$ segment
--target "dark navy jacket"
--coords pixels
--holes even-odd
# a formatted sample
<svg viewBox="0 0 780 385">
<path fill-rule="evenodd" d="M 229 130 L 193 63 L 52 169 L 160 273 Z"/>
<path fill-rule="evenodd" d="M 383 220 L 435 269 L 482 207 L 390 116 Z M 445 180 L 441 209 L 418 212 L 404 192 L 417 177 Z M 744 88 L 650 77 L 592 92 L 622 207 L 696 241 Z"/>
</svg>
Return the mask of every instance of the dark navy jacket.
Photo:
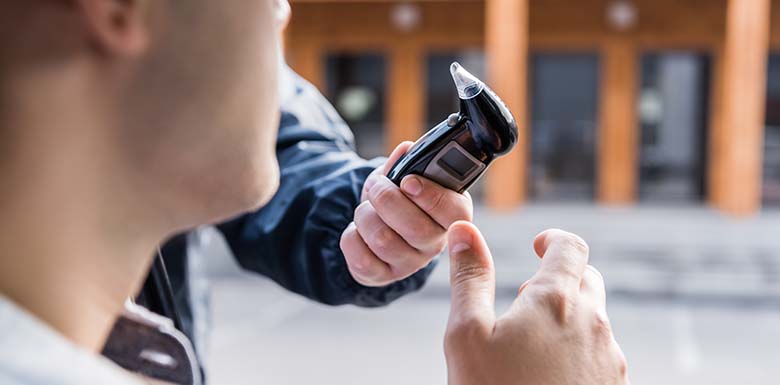
<svg viewBox="0 0 780 385">
<path fill-rule="evenodd" d="M 364 160 L 355 153 L 353 135 L 345 123 L 322 95 L 310 84 L 293 73 L 294 94 L 283 103 L 276 150 L 281 172 L 280 188 L 270 202 L 260 210 L 248 213 L 216 226 L 224 236 L 238 263 L 245 269 L 267 276 L 286 289 L 322 303 L 333 305 L 350 304 L 366 307 L 382 306 L 421 287 L 434 267 L 434 262 L 407 279 L 379 288 L 369 288 L 358 283 L 351 277 L 339 245 L 341 234 L 352 220 L 354 210 L 360 202 L 362 186 L 369 173 L 383 163 L 382 159 Z M 161 249 L 170 278 L 177 309 L 182 319 L 182 328 L 192 339 L 192 318 L 187 281 L 187 244 L 185 235 L 176 236 Z"/>
</svg>

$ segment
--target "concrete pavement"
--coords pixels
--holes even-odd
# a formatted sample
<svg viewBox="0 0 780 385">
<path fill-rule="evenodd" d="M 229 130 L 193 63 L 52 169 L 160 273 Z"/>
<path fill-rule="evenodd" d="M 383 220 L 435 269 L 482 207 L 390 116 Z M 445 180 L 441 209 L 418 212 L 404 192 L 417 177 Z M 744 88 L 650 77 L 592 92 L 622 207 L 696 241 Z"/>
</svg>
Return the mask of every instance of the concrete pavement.
<svg viewBox="0 0 780 385">
<path fill-rule="evenodd" d="M 634 384 L 776 384 L 780 375 L 780 212 L 769 211 L 749 220 L 737 220 L 706 209 L 692 207 L 609 209 L 587 206 L 531 206 L 504 216 L 479 209 L 475 219 L 491 246 L 496 263 L 499 292 L 499 310 L 507 307 L 519 285 L 532 274 L 538 263 L 529 246 L 534 235 L 549 226 L 562 228 L 582 235 L 591 245 L 591 262 L 605 274 L 610 298 L 609 311 L 616 333 L 630 362 L 630 373 Z M 238 273 L 225 255 L 209 260 L 212 282 L 213 326 L 208 357 L 213 384 L 442 384 L 446 382 L 441 340 L 448 310 L 448 291 L 446 257 L 422 293 L 404 298 L 386 309 L 329 308 L 289 294 L 265 279 Z"/>
</svg>

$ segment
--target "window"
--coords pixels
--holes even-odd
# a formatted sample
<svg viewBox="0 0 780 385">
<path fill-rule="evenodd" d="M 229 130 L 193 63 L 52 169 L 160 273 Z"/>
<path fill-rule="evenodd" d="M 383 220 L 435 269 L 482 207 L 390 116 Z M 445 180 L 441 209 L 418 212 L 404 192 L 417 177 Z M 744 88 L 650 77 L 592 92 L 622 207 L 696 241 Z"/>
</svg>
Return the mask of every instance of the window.
<svg viewBox="0 0 780 385">
<path fill-rule="evenodd" d="M 698 54 L 681 52 L 649 54 L 643 56 L 641 62 L 641 86 L 638 98 L 638 115 L 640 131 L 639 172 L 639 198 L 643 201 L 686 202 L 702 200 L 705 194 L 706 137 L 708 121 L 710 57 Z"/>
<path fill-rule="evenodd" d="M 576 200 L 592 200 L 594 195 L 596 124 L 598 97 L 598 59 L 596 55 L 586 54 L 538 54 L 533 56 L 531 70 L 532 114 L 531 131 L 531 194 L 534 199 L 547 201 Z"/>
<path fill-rule="evenodd" d="M 763 197 L 764 203 L 772 205 L 780 204 L 780 52 L 770 55 L 768 67 L 767 81 L 765 142 L 763 176 Z"/>
<path fill-rule="evenodd" d="M 331 54 L 326 57 L 326 95 L 354 132 L 357 150 L 362 157 L 369 158 L 385 155 L 384 136 L 383 132 L 385 119 L 386 64 L 384 56 L 380 54 Z"/>
</svg>

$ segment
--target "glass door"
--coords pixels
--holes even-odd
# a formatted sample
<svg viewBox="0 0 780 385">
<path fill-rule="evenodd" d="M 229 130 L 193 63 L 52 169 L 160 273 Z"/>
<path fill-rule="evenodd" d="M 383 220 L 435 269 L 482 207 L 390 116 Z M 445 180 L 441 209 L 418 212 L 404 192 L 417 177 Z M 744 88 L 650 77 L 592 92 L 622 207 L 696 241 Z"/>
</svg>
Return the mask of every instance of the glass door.
<svg viewBox="0 0 780 385">
<path fill-rule="evenodd" d="M 369 158 L 385 155 L 384 136 L 385 107 L 386 73 L 386 64 L 385 57 L 380 54 L 364 53 L 354 54 L 346 53 L 327 54 L 326 63 L 326 96 L 349 125 L 355 136 L 357 151 L 362 157 Z"/>
<path fill-rule="evenodd" d="M 765 142 L 763 176 L 763 199 L 765 204 L 772 205 L 780 205 L 780 52 L 770 55 L 767 78 L 766 117 Z"/>
<path fill-rule="evenodd" d="M 532 57 L 531 76 L 532 119 L 531 124 L 531 162 L 530 183 L 531 195 L 536 201 L 565 201 L 592 200 L 594 196 L 595 154 L 599 83 L 598 57 L 594 54 L 546 54 L 537 54 Z"/>
<path fill-rule="evenodd" d="M 638 99 L 638 114 L 640 130 L 639 173 L 639 197 L 641 201 L 684 202 L 702 201 L 705 195 L 706 136 L 708 126 L 710 83 L 710 57 L 694 53 L 680 52 L 676 53 L 657 53 L 644 55 L 641 60 L 641 87 Z"/>
</svg>

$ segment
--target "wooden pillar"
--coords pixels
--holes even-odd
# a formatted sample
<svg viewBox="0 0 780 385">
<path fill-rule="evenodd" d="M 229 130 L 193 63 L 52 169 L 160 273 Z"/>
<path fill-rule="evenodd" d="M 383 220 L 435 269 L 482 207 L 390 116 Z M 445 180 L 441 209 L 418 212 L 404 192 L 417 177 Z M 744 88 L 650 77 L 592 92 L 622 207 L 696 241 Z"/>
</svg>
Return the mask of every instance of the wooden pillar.
<svg viewBox="0 0 780 385">
<path fill-rule="evenodd" d="M 597 198 L 600 203 L 611 204 L 626 204 L 636 201 L 638 178 L 637 154 L 639 145 L 638 138 L 638 128 L 636 112 L 638 54 L 632 41 L 626 37 L 614 37 L 605 41 L 602 51 L 601 68 L 600 125 L 598 133 L 597 188 Z"/>
<path fill-rule="evenodd" d="M 493 209 L 514 209 L 526 199 L 528 154 L 528 94 L 527 86 L 528 62 L 528 20 L 529 4 L 528 0 L 486 0 L 485 21 L 486 50 L 488 81 L 492 87 L 512 111 L 518 126 L 518 142 L 516 148 L 509 154 L 493 163 L 487 176 L 486 201 Z"/>
<path fill-rule="evenodd" d="M 425 81 L 422 69 L 421 52 L 419 45 L 409 41 L 400 41 L 392 49 L 390 55 L 388 94 L 386 106 L 388 127 L 385 141 L 387 155 L 401 142 L 405 140 L 416 140 L 422 133 L 424 121 L 424 108 L 425 104 L 424 97 Z"/>
<path fill-rule="evenodd" d="M 721 131 L 723 123 L 722 109 L 723 101 L 724 55 L 724 49 L 721 44 L 715 50 L 712 68 L 710 98 L 710 121 L 708 137 L 707 176 L 707 199 L 709 204 L 716 209 L 723 198 L 721 186 L 724 182 L 723 172 L 725 169 L 723 166 L 723 157 L 719 155 L 723 153 L 723 147 L 728 144 L 724 142 L 724 136 Z"/>
<path fill-rule="evenodd" d="M 312 39 L 307 39 L 306 41 L 295 44 L 287 44 L 285 51 L 289 64 L 297 73 L 317 87 L 321 91 L 325 93 L 323 55 L 324 53 L 320 43 Z"/>
<path fill-rule="evenodd" d="M 712 164 L 721 169 L 712 171 L 717 177 L 713 186 L 714 206 L 734 215 L 748 215 L 758 211 L 761 203 L 762 165 L 763 153 L 765 95 L 769 29 L 770 0 L 729 0 L 728 4 L 721 89 L 721 122 L 714 134 L 716 143 L 714 156 L 719 159 Z"/>
</svg>

